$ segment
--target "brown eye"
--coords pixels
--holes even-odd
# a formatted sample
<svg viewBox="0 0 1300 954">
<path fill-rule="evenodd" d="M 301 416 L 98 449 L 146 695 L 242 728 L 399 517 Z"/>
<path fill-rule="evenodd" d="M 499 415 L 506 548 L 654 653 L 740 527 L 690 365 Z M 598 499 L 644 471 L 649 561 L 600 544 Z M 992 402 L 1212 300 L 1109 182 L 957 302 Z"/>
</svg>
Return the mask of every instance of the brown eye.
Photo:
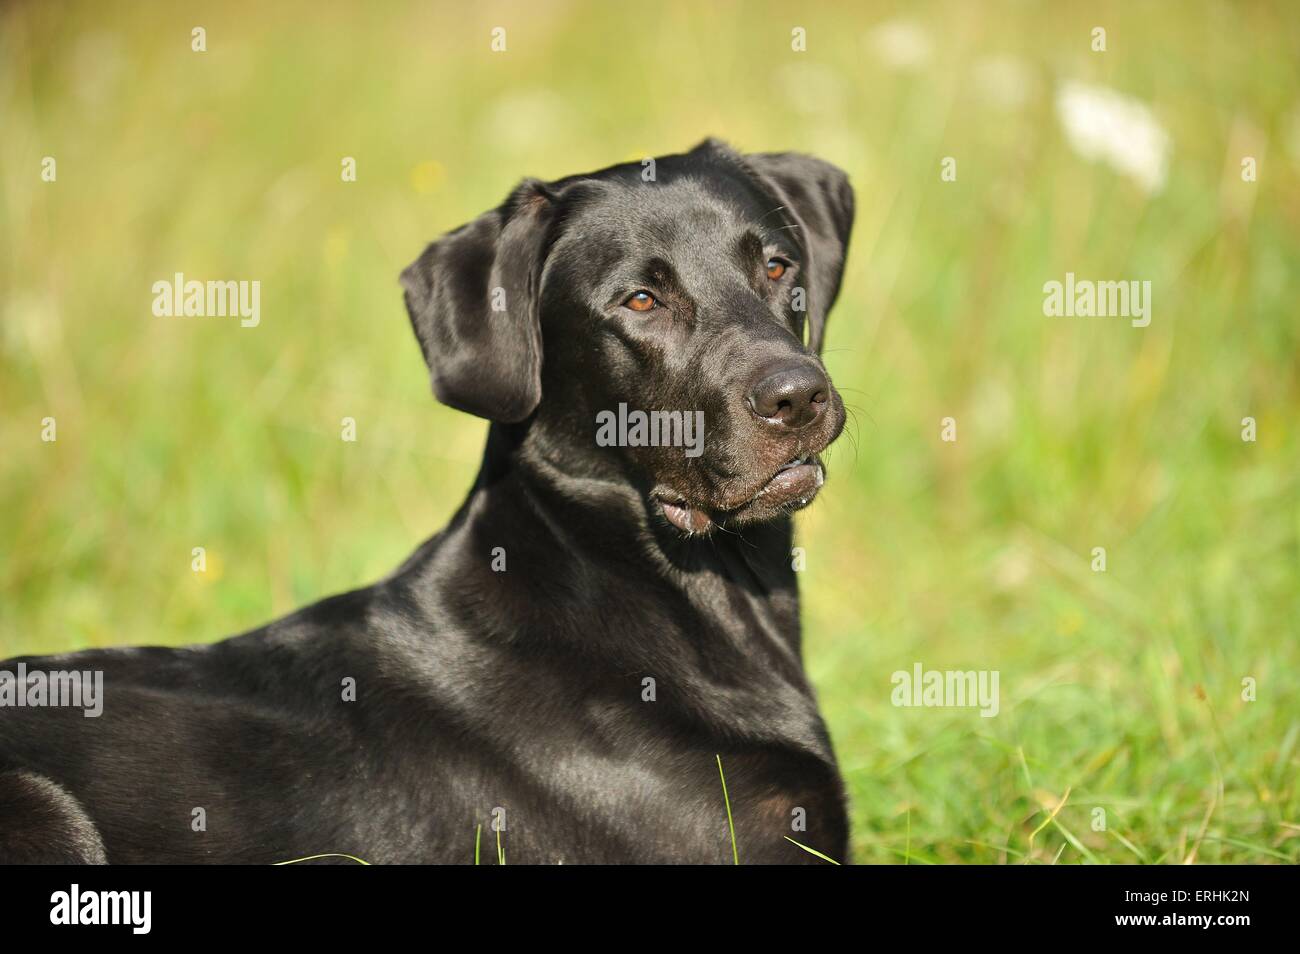
<svg viewBox="0 0 1300 954">
<path fill-rule="evenodd" d="M 787 267 L 787 263 L 777 258 L 770 258 L 766 264 L 766 273 L 768 278 L 772 280 L 778 280 L 785 274 Z"/>
<path fill-rule="evenodd" d="M 634 311 L 645 312 L 653 309 L 657 303 L 655 298 L 646 291 L 638 291 L 632 295 L 624 302 L 624 306 Z"/>
</svg>

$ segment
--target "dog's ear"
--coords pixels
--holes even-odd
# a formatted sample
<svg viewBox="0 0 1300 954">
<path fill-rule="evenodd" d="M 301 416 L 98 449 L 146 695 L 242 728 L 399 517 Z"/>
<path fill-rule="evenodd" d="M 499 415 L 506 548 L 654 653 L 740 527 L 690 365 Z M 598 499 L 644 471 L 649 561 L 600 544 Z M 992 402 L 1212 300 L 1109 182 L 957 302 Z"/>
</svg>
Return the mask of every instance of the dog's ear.
<svg viewBox="0 0 1300 954">
<path fill-rule="evenodd" d="M 539 181 L 525 179 L 500 206 L 429 245 L 401 275 L 407 309 L 430 372 L 434 394 L 442 403 L 496 422 L 523 421 L 535 410 L 541 398 L 542 343 L 538 310 L 538 288 L 545 238 L 553 210 L 553 194 Z"/>
<path fill-rule="evenodd" d="M 854 194 L 845 172 L 831 164 L 811 156 L 797 153 L 762 153 L 745 155 L 744 160 L 759 176 L 797 226 L 808 260 L 804 264 L 803 283 L 806 291 L 810 349 L 819 353 L 822 347 L 827 314 L 836 300 L 841 283 L 855 211 Z"/>
</svg>

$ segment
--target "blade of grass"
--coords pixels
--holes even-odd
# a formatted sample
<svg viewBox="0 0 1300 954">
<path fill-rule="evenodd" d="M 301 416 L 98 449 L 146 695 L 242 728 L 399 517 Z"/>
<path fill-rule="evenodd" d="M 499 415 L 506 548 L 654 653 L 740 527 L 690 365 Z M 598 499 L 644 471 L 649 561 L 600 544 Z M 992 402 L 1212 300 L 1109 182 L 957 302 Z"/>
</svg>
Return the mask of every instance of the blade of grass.
<svg viewBox="0 0 1300 954">
<path fill-rule="evenodd" d="M 834 865 L 841 866 L 840 862 L 836 861 L 823 853 L 805 845 L 787 836 L 783 836 L 788 841 L 805 851 Z"/>
<path fill-rule="evenodd" d="M 1028 840 L 1029 853 L 1032 857 L 1034 847 L 1034 843 L 1036 836 L 1055 820 L 1056 816 L 1064 806 L 1069 796 L 1071 790 L 1068 786 L 1064 793 L 1057 803 L 1055 807 L 1044 821 L 1029 835 Z M 1026 776 L 1028 779 L 1028 772 L 1026 766 Z M 1022 754 L 1022 765 L 1023 763 L 1023 752 Z"/>
<path fill-rule="evenodd" d="M 1100 863 L 1094 854 L 1071 832 L 1056 818 L 1054 813 L 1050 820 L 1054 827 L 1058 829 L 1070 844 L 1092 863 L 1096 864 Z"/>
<path fill-rule="evenodd" d="M 1296 858 L 1279 851 L 1243 840 L 1229 837 L 1220 837 L 1208 835 L 1202 839 L 1207 842 L 1219 842 L 1261 853 L 1285 862 L 1296 863 Z"/>
<path fill-rule="evenodd" d="M 337 853 L 324 853 L 291 860 L 273 863 L 273 866 L 287 865 L 314 860 L 326 858 L 346 858 L 359 864 L 369 866 L 370 863 L 349 854 Z"/>
<path fill-rule="evenodd" d="M 1138 857 L 1142 864 L 1149 864 L 1147 857 L 1127 838 L 1117 831 L 1111 830 L 1110 832 L 1118 841 L 1132 852 Z"/>
<path fill-rule="evenodd" d="M 720 755 L 716 755 L 722 787 L 726 809 L 732 849 L 733 853 L 733 864 L 738 866 L 738 853 L 731 807 L 728 794 Z"/>
<path fill-rule="evenodd" d="M 1182 863 L 1186 865 L 1194 864 L 1202 841 L 1205 836 L 1211 818 L 1218 803 L 1218 794 L 1216 790 L 1212 795 L 1194 844 L 1190 852 Z"/>
<path fill-rule="evenodd" d="M 911 816 L 910 804 L 907 810 L 907 828 L 905 850 L 905 865 L 910 864 L 910 860 L 911 854 L 910 850 L 911 832 L 911 826 L 910 822 Z"/>
<path fill-rule="evenodd" d="M 934 865 L 937 863 L 927 859 L 918 854 L 905 855 L 903 851 L 899 849 L 886 846 L 882 846 L 882 850 L 899 857 L 909 859 L 908 863 L 917 863 L 927 865 Z"/>
<path fill-rule="evenodd" d="M 998 845 L 981 841 L 967 839 L 966 843 L 977 846 L 986 848 L 1018 857 L 1026 857 L 1025 853 L 1003 845 Z"/>
</svg>

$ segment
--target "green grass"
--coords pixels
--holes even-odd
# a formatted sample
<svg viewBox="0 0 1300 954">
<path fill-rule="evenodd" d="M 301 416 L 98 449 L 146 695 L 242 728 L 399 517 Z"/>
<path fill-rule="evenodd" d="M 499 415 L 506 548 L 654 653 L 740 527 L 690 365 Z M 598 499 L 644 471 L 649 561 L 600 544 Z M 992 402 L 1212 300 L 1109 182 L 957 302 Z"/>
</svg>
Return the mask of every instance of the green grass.
<svg viewBox="0 0 1300 954">
<path fill-rule="evenodd" d="M 427 240 L 497 203 L 522 175 L 549 177 L 688 146 L 711 133 L 747 149 L 803 148 L 844 166 L 856 185 L 859 213 L 842 298 L 829 323 L 826 362 L 855 414 L 819 503 L 799 517 L 807 658 L 850 787 L 857 863 L 1293 862 L 1300 860 L 1300 436 L 1300 111 L 1300 22 L 1286 4 L 880 4 L 667 4 L 634 12 L 613 4 L 510 4 L 339 9 L 318 5 L 8 4 L 0 22 L 0 656 L 134 642 L 175 644 L 216 639 L 387 573 L 450 516 L 473 479 L 485 426 L 433 403 L 395 279 Z M 1166 188 L 1154 196 L 1070 149 L 1055 115 L 1053 93 L 1071 79 L 1113 87 L 1148 104 L 1173 141 Z M 174 273 L 262 281 L 262 326 L 152 318 L 150 285 Z M 1041 286 L 1065 274 L 1154 282 L 1153 324 L 1044 318 Z M 892 707 L 890 675 L 919 661 L 928 669 L 998 669 L 1001 713 Z M 869 35 L 893 18 L 910 17 L 929 42 L 929 58 L 913 70 L 892 68 Z M 986 79 L 996 64 L 1014 64 L 1022 97 L 1007 99 Z M 1259 181 L 1245 184 L 1236 172 L 1243 154 L 1259 157 Z M 489 53 L 489 30 L 507 26 L 508 52 Z M 358 182 L 340 182 L 341 157 L 357 157 Z M 941 157 L 958 158 L 958 181 L 939 181 Z M 1089 30 L 1107 28 L 1108 52 L 1090 52 Z M 957 443 L 939 440 L 941 418 L 959 420 Z M 193 26 L 207 28 L 208 53 L 190 52 Z M 58 442 L 39 441 L 43 417 L 57 417 Z M 807 29 L 808 52 L 790 51 L 791 27 Z M 58 159 L 57 183 L 38 178 L 45 155 Z M 1258 419 L 1258 441 L 1238 439 L 1244 416 Z M 341 418 L 357 419 L 358 441 L 339 440 Z M 208 572 L 190 572 L 195 546 L 207 548 Z M 1107 548 L 1107 572 L 1089 568 L 1095 546 Z M 1257 680 L 1257 701 L 1242 701 L 1242 678 Z"/>
</svg>

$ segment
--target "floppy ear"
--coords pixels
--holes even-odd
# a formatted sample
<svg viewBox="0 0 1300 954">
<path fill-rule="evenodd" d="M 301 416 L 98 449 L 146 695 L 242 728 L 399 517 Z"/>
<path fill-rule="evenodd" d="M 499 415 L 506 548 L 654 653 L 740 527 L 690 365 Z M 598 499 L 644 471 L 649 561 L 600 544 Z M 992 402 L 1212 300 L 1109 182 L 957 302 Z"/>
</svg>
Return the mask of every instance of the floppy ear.
<svg viewBox="0 0 1300 954">
<path fill-rule="evenodd" d="M 498 422 L 517 422 L 526 419 L 540 402 L 542 349 L 538 304 L 538 285 L 544 241 L 552 211 L 552 196 L 541 182 L 525 179 L 500 206 L 434 242 L 400 276 L 413 328 L 431 373 L 433 390 L 438 400 L 454 408 Z"/>
<path fill-rule="evenodd" d="M 855 210 L 854 195 L 846 174 L 839 168 L 812 156 L 796 153 L 763 153 L 744 156 L 745 160 L 779 201 L 799 228 L 808 261 L 804 263 L 804 283 L 808 298 L 809 346 L 815 352 L 821 352 L 827 315 L 836 299 L 841 282 Z"/>
</svg>

